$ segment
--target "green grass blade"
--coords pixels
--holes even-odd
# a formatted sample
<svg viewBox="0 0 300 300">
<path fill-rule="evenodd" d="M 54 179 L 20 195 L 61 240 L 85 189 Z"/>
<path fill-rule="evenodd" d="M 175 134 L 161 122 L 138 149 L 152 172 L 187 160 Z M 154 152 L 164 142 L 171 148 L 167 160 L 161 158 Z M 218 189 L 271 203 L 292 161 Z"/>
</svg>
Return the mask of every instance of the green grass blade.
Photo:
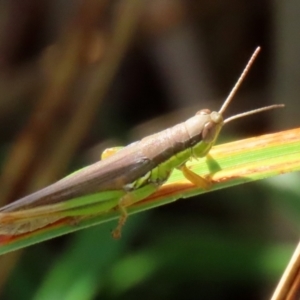
<svg viewBox="0 0 300 300">
<path fill-rule="evenodd" d="M 211 150 L 207 159 L 192 160 L 187 166 L 196 173 L 205 177 L 210 177 L 213 183 L 212 189 L 208 192 L 228 187 L 290 172 L 300 171 L 300 128 L 262 136 L 238 141 L 217 146 Z M 72 225 L 64 220 L 31 233 L 12 238 L 0 237 L 0 255 L 62 235 L 118 218 L 120 214 L 115 210 L 111 210 L 104 214 L 88 217 L 84 219 L 76 225 Z M 175 170 L 168 182 L 164 185 L 154 194 L 142 201 L 127 209 L 129 213 L 136 213 L 165 204 L 172 202 L 181 198 L 186 198 L 207 192 L 189 182 L 185 179 L 180 171 Z M 126 225 L 124 230 L 126 235 Z"/>
</svg>

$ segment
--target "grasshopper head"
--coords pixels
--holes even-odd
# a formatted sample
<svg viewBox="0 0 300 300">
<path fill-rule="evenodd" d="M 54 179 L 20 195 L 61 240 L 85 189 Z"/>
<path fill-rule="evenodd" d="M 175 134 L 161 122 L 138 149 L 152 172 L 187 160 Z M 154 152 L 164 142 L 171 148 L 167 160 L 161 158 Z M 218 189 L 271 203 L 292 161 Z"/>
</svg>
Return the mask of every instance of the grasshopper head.
<svg viewBox="0 0 300 300">
<path fill-rule="evenodd" d="M 194 117 L 186 121 L 186 128 L 188 132 L 190 139 L 193 156 L 198 157 L 202 157 L 206 155 L 214 144 L 223 125 L 233 120 L 246 116 L 275 108 L 283 107 L 285 105 L 281 104 L 273 105 L 256 109 L 230 117 L 224 120 L 222 115 L 230 103 L 237 90 L 242 82 L 259 52 L 260 48 L 258 47 L 254 52 L 237 82 L 231 91 L 218 112 L 205 109 L 198 111 Z"/>
<path fill-rule="evenodd" d="M 202 109 L 196 113 L 196 118 L 198 115 L 199 119 L 200 127 L 202 126 L 202 130 L 201 133 L 203 142 L 208 143 L 214 143 L 223 125 L 223 119 L 222 115 L 218 112 L 214 111 L 211 112 L 210 110 L 206 109 Z"/>
<path fill-rule="evenodd" d="M 193 156 L 198 157 L 202 157 L 206 155 L 211 148 L 215 142 L 223 125 L 223 118 L 221 114 L 215 111 L 211 112 L 211 111 L 207 109 L 203 109 L 198 111 L 195 116 L 190 119 L 186 123 L 186 128 L 193 142 L 192 148 Z"/>
</svg>

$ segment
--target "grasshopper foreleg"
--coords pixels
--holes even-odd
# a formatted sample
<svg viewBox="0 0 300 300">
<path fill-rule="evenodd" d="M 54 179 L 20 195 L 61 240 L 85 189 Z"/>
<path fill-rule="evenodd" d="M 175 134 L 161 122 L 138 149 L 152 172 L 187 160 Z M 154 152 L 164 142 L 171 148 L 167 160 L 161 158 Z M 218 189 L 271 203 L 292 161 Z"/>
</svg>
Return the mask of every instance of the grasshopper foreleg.
<svg viewBox="0 0 300 300">
<path fill-rule="evenodd" d="M 212 182 L 211 181 L 207 179 L 202 177 L 194 172 L 187 168 L 185 164 L 180 167 L 179 168 L 179 169 L 183 174 L 186 179 L 197 186 L 198 186 L 206 190 L 208 190 L 211 188 L 212 184 Z"/>
</svg>

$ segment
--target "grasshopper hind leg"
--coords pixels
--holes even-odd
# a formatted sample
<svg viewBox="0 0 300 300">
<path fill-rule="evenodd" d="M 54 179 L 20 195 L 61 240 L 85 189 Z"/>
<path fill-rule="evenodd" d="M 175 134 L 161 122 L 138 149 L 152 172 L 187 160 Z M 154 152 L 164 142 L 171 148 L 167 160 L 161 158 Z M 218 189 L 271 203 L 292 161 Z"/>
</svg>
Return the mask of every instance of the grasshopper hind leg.
<svg viewBox="0 0 300 300">
<path fill-rule="evenodd" d="M 112 231 L 112 234 L 113 238 L 117 239 L 121 237 L 121 234 L 122 228 L 126 222 L 126 221 L 128 217 L 128 213 L 126 208 L 144 199 L 155 192 L 159 187 L 159 185 L 151 183 L 136 190 L 131 191 L 127 193 L 119 200 L 117 208 L 119 210 L 120 214 L 117 227 Z"/>
</svg>

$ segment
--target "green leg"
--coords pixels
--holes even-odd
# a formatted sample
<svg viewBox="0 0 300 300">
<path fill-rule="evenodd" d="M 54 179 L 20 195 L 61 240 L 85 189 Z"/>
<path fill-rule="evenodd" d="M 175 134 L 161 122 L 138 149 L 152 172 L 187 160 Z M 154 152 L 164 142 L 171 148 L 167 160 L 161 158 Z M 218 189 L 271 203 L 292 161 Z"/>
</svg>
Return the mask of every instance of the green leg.
<svg viewBox="0 0 300 300">
<path fill-rule="evenodd" d="M 148 185 L 133 191 L 128 192 L 124 194 L 124 191 L 106 192 L 99 193 L 98 198 L 96 202 L 97 194 L 93 195 L 94 199 L 90 199 L 88 205 L 86 201 L 80 201 L 81 204 L 85 203 L 85 205 L 80 206 L 75 204 L 75 208 L 66 210 L 61 212 L 61 214 L 67 217 L 75 217 L 75 223 L 80 221 L 80 217 L 89 215 L 102 214 L 110 210 L 115 208 L 120 211 L 120 217 L 116 229 L 112 231 L 112 236 L 117 239 L 121 237 L 121 232 L 124 225 L 128 217 L 128 214 L 126 208 L 144 199 L 155 192 L 159 187 L 158 185 L 154 184 L 148 184 Z M 119 198 L 115 196 L 120 195 Z M 74 201 L 72 204 L 74 205 Z M 100 202 L 99 197 L 101 200 Z"/>
<path fill-rule="evenodd" d="M 121 236 L 122 227 L 123 227 L 128 217 L 128 214 L 126 208 L 144 199 L 152 194 L 160 187 L 154 184 L 148 184 L 148 185 L 138 189 L 134 191 L 129 192 L 122 197 L 119 201 L 117 206 L 121 214 L 116 229 L 112 231 L 112 236 L 116 239 L 120 238 Z"/>
<path fill-rule="evenodd" d="M 52 204 L 24 210 L 20 211 L 0 213 L 0 230 L 1 234 L 12 235 L 28 232 L 44 227 L 49 224 L 53 223 L 65 217 L 70 218 L 70 224 L 76 224 L 84 216 L 99 214 L 104 213 L 113 209 L 118 205 L 119 199 L 126 195 L 125 191 L 119 190 L 121 191 L 108 191 L 80 197 L 60 203 Z"/>
<path fill-rule="evenodd" d="M 211 188 L 212 184 L 212 182 L 211 181 L 200 176 L 186 167 L 186 165 L 184 165 L 179 168 L 178 168 L 183 174 L 186 179 L 197 186 L 203 188 L 204 190 L 208 190 Z"/>
</svg>

